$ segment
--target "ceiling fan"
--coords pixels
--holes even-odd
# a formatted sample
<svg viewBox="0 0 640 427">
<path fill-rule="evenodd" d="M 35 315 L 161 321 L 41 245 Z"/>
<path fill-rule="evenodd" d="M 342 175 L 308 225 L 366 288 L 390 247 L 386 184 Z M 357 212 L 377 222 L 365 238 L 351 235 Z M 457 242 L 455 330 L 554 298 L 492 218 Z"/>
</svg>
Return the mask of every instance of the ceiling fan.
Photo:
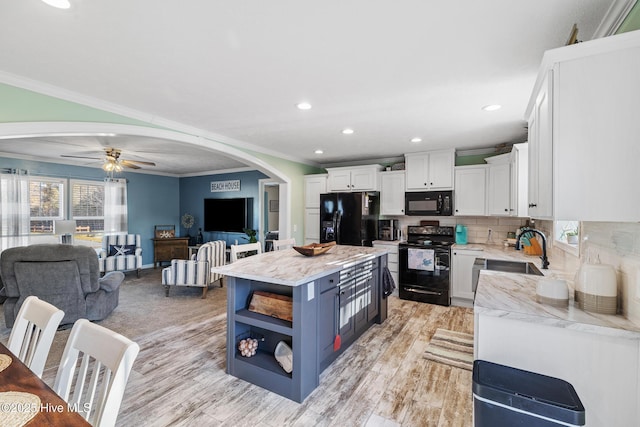
<svg viewBox="0 0 640 427">
<path fill-rule="evenodd" d="M 156 164 L 152 162 L 124 159 L 120 159 L 121 151 L 122 150 L 113 148 L 105 148 L 105 157 L 93 157 L 69 155 L 61 155 L 61 157 L 86 159 L 103 160 L 102 169 L 108 172 L 120 172 L 125 167 L 133 169 L 142 169 L 139 165 L 154 166 Z"/>
</svg>

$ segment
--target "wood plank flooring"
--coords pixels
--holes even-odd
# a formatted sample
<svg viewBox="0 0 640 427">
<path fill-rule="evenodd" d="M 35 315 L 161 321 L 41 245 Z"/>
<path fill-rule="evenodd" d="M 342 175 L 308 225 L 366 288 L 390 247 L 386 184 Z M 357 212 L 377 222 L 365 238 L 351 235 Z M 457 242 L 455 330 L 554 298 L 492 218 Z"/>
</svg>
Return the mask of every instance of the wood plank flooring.
<svg viewBox="0 0 640 427">
<path fill-rule="evenodd" d="M 197 311 L 189 321 L 160 328 L 133 338 L 142 347 L 129 380 L 117 422 L 118 426 L 350 426 L 382 427 L 401 426 L 472 426 L 471 372 L 424 359 L 423 352 L 438 327 L 473 334 L 473 314 L 471 309 L 416 303 L 391 297 L 389 301 L 389 317 L 383 325 L 375 325 L 321 374 L 319 387 L 301 404 L 292 401 L 226 374 L 226 288 L 211 287 L 207 297 L 208 312 Z M 150 321 L 163 315 L 160 309 L 146 307 L 150 315 Z M 45 372 L 44 379 L 52 385 L 55 372 L 53 367 Z M 199 289 L 194 289 L 194 301 L 199 301 Z"/>
</svg>

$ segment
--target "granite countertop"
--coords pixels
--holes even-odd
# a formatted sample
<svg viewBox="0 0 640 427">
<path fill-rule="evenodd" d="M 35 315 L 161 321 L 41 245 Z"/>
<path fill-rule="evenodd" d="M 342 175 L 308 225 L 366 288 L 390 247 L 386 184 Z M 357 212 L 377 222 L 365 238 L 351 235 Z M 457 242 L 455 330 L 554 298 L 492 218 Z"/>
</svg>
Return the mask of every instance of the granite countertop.
<svg viewBox="0 0 640 427">
<path fill-rule="evenodd" d="M 545 277 L 531 275 L 482 270 L 480 274 L 474 305 L 474 312 L 481 314 L 512 319 L 532 323 L 631 339 L 640 339 L 640 326 L 619 315 L 609 315 L 586 312 L 575 305 L 573 298 L 573 293 L 570 288 L 570 298 L 568 307 L 556 307 L 536 302 L 536 290 L 538 281 L 550 277 L 563 278 L 564 272 L 550 270 L 541 270 Z M 496 246 L 485 246 L 486 258 L 499 258 L 495 255 L 507 255 L 511 252 L 515 252 L 514 256 L 502 258 L 529 261 L 539 264 L 532 260 L 532 256 L 525 255 L 521 252 L 506 248 L 500 249 Z"/>
<path fill-rule="evenodd" d="M 264 253 L 241 259 L 231 264 L 212 268 L 212 272 L 234 277 L 290 286 L 298 286 L 349 267 L 363 261 L 370 260 L 388 253 L 387 249 L 379 248 L 341 245 L 337 245 L 324 254 L 313 257 L 307 257 L 292 249 Z"/>
</svg>

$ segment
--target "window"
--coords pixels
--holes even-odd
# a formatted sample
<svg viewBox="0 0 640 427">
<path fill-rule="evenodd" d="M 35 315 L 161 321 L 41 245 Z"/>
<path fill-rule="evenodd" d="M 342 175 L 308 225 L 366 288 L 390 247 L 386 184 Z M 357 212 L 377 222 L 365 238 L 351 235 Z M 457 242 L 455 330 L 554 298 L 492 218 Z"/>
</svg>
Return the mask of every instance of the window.
<svg viewBox="0 0 640 427">
<path fill-rule="evenodd" d="M 29 181 L 30 224 L 30 233 L 44 233 L 48 234 L 53 233 L 53 221 L 59 219 L 64 219 L 64 180 L 40 177 L 32 177 Z"/>
<path fill-rule="evenodd" d="M 105 189 L 104 182 L 71 180 L 71 211 L 70 218 L 76 220 L 77 228 L 77 233 L 87 233 L 102 232 L 104 229 L 104 211 Z"/>
<path fill-rule="evenodd" d="M 556 246 L 564 250 L 577 256 L 579 255 L 580 229 L 580 223 L 577 221 L 554 221 L 554 242 Z"/>
</svg>

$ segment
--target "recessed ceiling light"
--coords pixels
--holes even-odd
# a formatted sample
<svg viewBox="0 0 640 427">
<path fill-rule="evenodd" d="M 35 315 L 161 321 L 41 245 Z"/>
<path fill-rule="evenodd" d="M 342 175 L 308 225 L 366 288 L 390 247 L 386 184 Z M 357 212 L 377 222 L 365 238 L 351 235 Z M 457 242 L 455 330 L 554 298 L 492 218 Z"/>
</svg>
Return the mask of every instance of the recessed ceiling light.
<svg viewBox="0 0 640 427">
<path fill-rule="evenodd" d="M 298 109 L 303 110 L 308 110 L 312 108 L 312 105 L 309 103 L 305 102 L 301 102 L 296 105 Z"/>
<path fill-rule="evenodd" d="M 417 143 L 422 142 L 422 139 L 418 137 L 415 137 L 411 139 L 412 144 L 413 143 Z"/>
<path fill-rule="evenodd" d="M 69 0 L 41 0 L 45 3 L 51 6 L 62 9 L 66 9 L 70 8 L 71 4 L 70 4 Z"/>
<path fill-rule="evenodd" d="M 316 154 L 323 154 L 323 150 L 319 149 L 317 149 L 313 152 Z"/>
<path fill-rule="evenodd" d="M 494 111 L 498 110 L 503 106 L 496 104 L 492 104 L 490 105 L 486 105 L 482 107 L 482 110 L 487 111 Z"/>
<path fill-rule="evenodd" d="M 354 130 L 350 128 L 346 128 L 342 130 L 342 133 L 348 135 L 353 134 L 354 132 Z"/>
</svg>

